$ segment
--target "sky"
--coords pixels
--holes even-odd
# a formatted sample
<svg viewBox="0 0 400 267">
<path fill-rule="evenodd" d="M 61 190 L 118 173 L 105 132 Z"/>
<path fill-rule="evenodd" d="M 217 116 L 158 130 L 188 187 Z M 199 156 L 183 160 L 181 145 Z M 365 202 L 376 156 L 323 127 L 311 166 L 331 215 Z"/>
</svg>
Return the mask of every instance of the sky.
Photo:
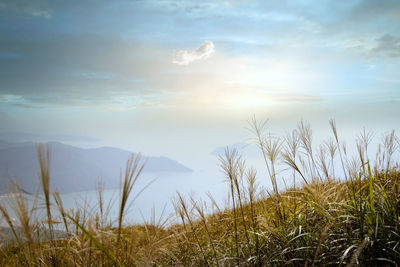
<svg viewBox="0 0 400 267">
<path fill-rule="evenodd" d="M 363 127 L 377 131 L 400 130 L 400 0 L 298 1 L 121 1 L 74 1 L 12 0 L 0 2 L 0 138 L 10 140 L 60 141 L 85 147 L 114 146 L 150 155 L 166 155 L 194 168 L 202 168 L 201 162 L 219 147 L 249 140 L 251 133 L 246 129 L 248 120 L 255 116 L 260 120 L 269 119 L 270 130 L 279 135 L 295 127 L 300 120 L 308 121 L 316 132 L 325 135 L 328 131 L 330 117 L 336 119 L 340 133 L 351 138 Z"/>
</svg>

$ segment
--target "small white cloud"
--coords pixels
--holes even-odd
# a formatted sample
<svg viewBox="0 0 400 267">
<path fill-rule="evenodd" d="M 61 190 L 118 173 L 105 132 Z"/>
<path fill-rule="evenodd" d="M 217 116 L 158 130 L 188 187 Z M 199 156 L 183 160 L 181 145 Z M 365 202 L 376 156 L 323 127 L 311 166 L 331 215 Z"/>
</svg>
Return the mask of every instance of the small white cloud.
<svg viewBox="0 0 400 267">
<path fill-rule="evenodd" d="M 187 65 L 194 61 L 205 59 L 211 56 L 215 51 L 215 47 L 212 41 L 205 41 L 203 44 L 196 49 L 192 51 L 182 50 L 176 51 L 174 54 L 172 63 L 179 65 Z"/>
<path fill-rule="evenodd" d="M 33 10 L 26 12 L 29 13 L 34 17 L 41 17 L 47 19 L 51 19 L 52 17 L 51 13 L 49 11 L 43 10 Z"/>
<path fill-rule="evenodd" d="M 47 19 L 51 19 L 52 17 L 51 11 L 48 6 L 47 3 L 41 0 L 21 0 L 17 1 L 9 1 L 8 3 L 0 2 L 0 11 L 3 12 L 12 13 L 28 17 L 34 17 Z"/>
<path fill-rule="evenodd" d="M 0 102 L 3 103 L 10 103 L 19 102 L 23 100 L 23 97 L 18 95 L 8 94 L 0 94 Z"/>
</svg>

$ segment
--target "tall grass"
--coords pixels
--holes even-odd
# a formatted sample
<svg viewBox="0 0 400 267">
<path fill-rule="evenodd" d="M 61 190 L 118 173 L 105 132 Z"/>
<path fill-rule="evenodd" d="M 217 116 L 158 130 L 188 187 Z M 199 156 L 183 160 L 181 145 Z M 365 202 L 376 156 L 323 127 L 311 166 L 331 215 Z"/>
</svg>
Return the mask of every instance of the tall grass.
<svg viewBox="0 0 400 267">
<path fill-rule="evenodd" d="M 66 211 L 58 191 L 53 192 L 54 206 L 50 198 L 50 149 L 38 145 L 41 187 L 44 197 L 44 213 L 40 213 L 37 205 L 29 205 L 15 181 L 10 187 L 14 195 L 9 206 L 14 210 L 14 216 L 5 205 L 0 205 L 0 214 L 14 236 L 13 243 L 4 243 L 0 250 L 0 266 L 9 266 L 282 266 L 398 266 L 400 259 L 400 200 L 399 139 L 393 130 L 384 136 L 373 161 L 369 152 L 375 134 L 364 130 L 357 136 L 355 148 L 356 155 L 350 156 L 346 145 L 340 138 L 334 119 L 329 122 L 333 135 L 319 145 L 314 145 L 311 127 L 303 121 L 295 129 L 280 139 L 266 131 L 267 122 L 258 123 L 254 118 L 250 123 L 272 186 L 271 191 L 263 187 L 266 178 L 258 176 L 256 170 L 247 164 L 237 150 L 228 149 L 220 157 L 220 164 L 228 184 L 229 202 L 223 209 L 213 195 L 208 194 L 210 206 L 204 201 L 178 193 L 174 204 L 176 215 L 174 223 L 166 223 L 170 218 L 156 220 L 155 216 L 141 225 L 125 225 L 124 220 L 134 187 L 143 170 L 140 155 L 129 157 L 122 178 L 117 221 L 109 221 L 110 203 L 104 203 L 102 184 L 98 184 L 98 203 L 95 210 L 84 207 Z M 62 222 L 59 228 L 55 227 L 55 222 Z M 277 186 L 285 183 L 285 188 Z"/>
<path fill-rule="evenodd" d="M 121 192 L 119 209 L 118 222 L 118 242 L 120 239 L 121 231 L 123 218 L 128 204 L 128 199 L 132 191 L 133 187 L 137 181 L 144 167 L 144 164 L 140 165 L 141 158 L 140 154 L 136 156 L 132 154 L 127 161 L 126 165 L 125 174 L 123 181 L 121 185 Z M 101 202 L 101 195 L 99 190 L 99 192 L 100 204 Z"/>
<path fill-rule="evenodd" d="M 55 238 L 54 237 L 53 230 L 53 223 L 51 211 L 50 192 L 50 165 L 51 151 L 49 145 L 45 148 L 44 144 L 37 144 L 37 151 L 40 170 L 39 179 L 40 177 L 41 187 L 43 191 L 43 195 L 45 199 L 45 203 L 47 219 L 51 239 Z"/>
</svg>

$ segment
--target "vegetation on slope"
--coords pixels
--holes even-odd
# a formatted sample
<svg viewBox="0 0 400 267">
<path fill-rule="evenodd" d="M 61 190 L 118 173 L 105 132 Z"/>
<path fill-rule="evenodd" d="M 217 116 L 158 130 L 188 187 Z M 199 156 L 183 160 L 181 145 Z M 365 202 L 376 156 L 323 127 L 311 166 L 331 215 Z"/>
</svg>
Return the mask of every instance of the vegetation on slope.
<svg viewBox="0 0 400 267">
<path fill-rule="evenodd" d="M 128 160 L 121 190 L 119 216 L 117 224 L 107 220 L 108 209 L 99 186 L 98 209 L 90 212 L 82 209 L 65 211 L 59 194 L 55 191 L 52 202 L 49 190 L 49 149 L 38 145 L 42 187 L 45 198 L 46 219 L 34 219 L 35 207 L 30 210 L 17 186 L 11 186 L 15 199 L 13 207 L 17 216 L 17 223 L 12 220 L 5 206 L 0 206 L 0 212 L 14 234 L 16 242 L 2 247 L 0 251 L 0 266 L 216 266 L 279 266 L 283 265 L 304 266 L 373 266 L 377 265 L 396 266 L 400 261 L 400 170 L 397 162 L 399 139 L 392 130 L 384 139 L 375 158 L 371 161 L 368 151 L 373 135 L 364 131 L 357 138 L 357 157 L 351 159 L 347 154 L 347 149 L 339 139 L 334 120 L 330 121 L 334 139 L 323 143 L 317 151 L 312 143 L 312 133 L 308 124 L 300 123 L 298 128 L 284 138 L 276 138 L 265 132 L 265 123 L 260 124 L 253 120 L 251 124 L 258 145 L 266 164 L 272 185 L 271 193 L 259 186 L 254 169 L 247 167 L 244 159 L 234 150 L 227 149 L 225 155 L 220 158 L 221 167 L 225 174 L 230 194 L 229 202 L 226 207 L 220 207 L 210 194 L 208 203 L 213 205 L 208 208 L 205 201 L 185 197 L 178 193 L 174 203 L 177 218 L 181 223 L 167 224 L 168 219 L 151 219 L 142 225 L 127 226 L 122 223 L 129 195 L 142 169 L 136 156 Z M 280 192 L 278 187 L 278 179 L 292 180 L 292 187 Z M 55 223 L 61 223 L 67 235 L 61 238 L 54 236 Z M 52 214 L 51 205 L 57 205 L 60 214 Z M 42 234 L 50 235 L 47 241 L 39 241 Z M 278 166 L 287 168 L 284 174 L 277 172 Z M 17 234 L 16 228 L 24 234 Z"/>
</svg>

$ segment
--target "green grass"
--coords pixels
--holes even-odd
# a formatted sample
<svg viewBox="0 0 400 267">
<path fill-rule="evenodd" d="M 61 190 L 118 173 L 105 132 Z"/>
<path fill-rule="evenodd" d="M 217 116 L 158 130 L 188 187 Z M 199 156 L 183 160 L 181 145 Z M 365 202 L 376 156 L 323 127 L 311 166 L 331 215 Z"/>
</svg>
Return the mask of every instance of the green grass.
<svg viewBox="0 0 400 267">
<path fill-rule="evenodd" d="M 129 196 L 142 168 L 137 157 L 128 158 L 125 175 L 122 180 L 119 216 L 115 225 L 107 219 L 108 207 L 103 201 L 101 184 L 99 184 L 99 200 L 97 212 L 80 209 L 66 211 L 57 192 L 53 193 L 54 201 L 50 200 L 49 149 L 38 145 L 38 153 L 41 170 L 41 179 L 45 200 L 45 219 L 34 219 L 35 206 L 30 211 L 16 185 L 11 187 L 16 197 L 12 207 L 17 215 L 17 222 L 12 221 L 6 208 L 0 207 L 2 218 L 10 227 L 15 236 L 15 243 L 0 247 L 0 266 L 9 266 L 283 266 L 397 266 L 400 261 L 400 172 L 397 160 L 400 139 L 392 132 L 385 137 L 375 158 L 369 160 L 368 149 L 373 135 L 362 131 L 356 141 L 357 157 L 348 157 L 346 148 L 340 140 L 334 120 L 330 121 L 333 137 L 317 147 L 312 143 L 312 131 L 306 123 L 300 123 L 298 128 L 283 138 L 274 137 L 266 132 L 266 124 L 252 120 L 250 125 L 255 134 L 255 142 L 259 147 L 273 186 L 271 192 L 262 188 L 265 177 L 258 177 L 256 170 L 247 166 L 245 160 L 234 150 L 227 149 L 225 155 L 221 156 L 220 163 L 226 179 L 230 196 L 228 204 L 223 208 L 209 195 L 210 208 L 203 201 L 178 194 L 174 202 L 177 223 L 167 224 L 168 218 L 151 218 L 141 225 L 124 225 L 123 220 Z M 60 223 L 68 235 L 57 239 L 53 233 L 54 223 Z M 283 190 L 278 189 L 278 178 L 294 185 Z M 44 241 L 37 237 L 46 233 L 44 225 L 50 232 L 50 240 Z M 51 214 L 51 204 L 58 208 L 60 214 Z M 335 173 L 343 173 L 340 180 Z M 16 229 L 23 229 L 19 236 Z"/>
</svg>

